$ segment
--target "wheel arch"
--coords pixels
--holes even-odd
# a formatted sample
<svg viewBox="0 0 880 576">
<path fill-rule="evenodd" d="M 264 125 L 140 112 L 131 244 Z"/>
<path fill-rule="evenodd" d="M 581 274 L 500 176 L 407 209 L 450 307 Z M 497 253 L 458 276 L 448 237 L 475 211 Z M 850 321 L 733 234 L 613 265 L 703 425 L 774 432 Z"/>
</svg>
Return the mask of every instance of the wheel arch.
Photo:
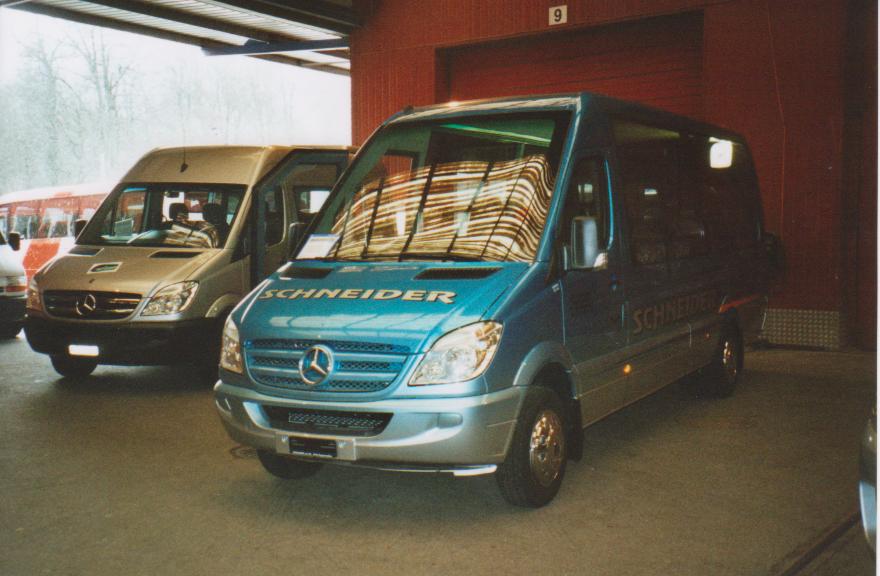
<svg viewBox="0 0 880 576">
<path fill-rule="evenodd" d="M 572 374 L 573 362 L 569 353 L 560 343 L 544 342 L 534 347 L 526 356 L 521 364 L 514 381 L 515 386 L 541 386 L 554 391 L 563 403 L 566 411 L 565 417 L 567 425 L 567 438 L 569 446 L 569 459 L 580 460 L 583 452 L 583 431 L 580 406 Z"/>
</svg>

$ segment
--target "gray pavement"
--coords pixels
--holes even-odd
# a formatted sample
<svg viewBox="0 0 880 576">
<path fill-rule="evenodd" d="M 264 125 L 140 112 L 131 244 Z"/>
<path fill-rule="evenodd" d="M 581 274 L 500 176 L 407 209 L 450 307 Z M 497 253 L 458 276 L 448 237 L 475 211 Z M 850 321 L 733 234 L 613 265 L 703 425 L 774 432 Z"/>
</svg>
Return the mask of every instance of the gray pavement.
<svg viewBox="0 0 880 576">
<path fill-rule="evenodd" d="M 511 508 L 499 497 L 492 477 L 456 479 L 433 475 L 408 475 L 330 466 L 311 479 L 290 483 L 266 475 L 250 450 L 235 446 L 226 436 L 214 413 L 209 385 L 197 382 L 197 374 L 183 369 L 99 367 L 92 379 L 77 383 L 58 379 L 45 357 L 31 353 L 21 334 L 17 340 L 0 342 L 0 575 L 12 576 L 38 574 L 141 575 L 200 574 L 539 574 L 776 575 L 805 544 L 856 508 L 858 441 L 876 391 L 874 354 L 767 350 L 750 352 L 742 385 L 731 399 L 694 401 L 674 385 L 586 430 L 585 460 L 571 465 L 559 496 L 540 511 Z M 874 562 L 856 537 L 851 539 L 841 575 L 873 574 Z"/>
</svg>

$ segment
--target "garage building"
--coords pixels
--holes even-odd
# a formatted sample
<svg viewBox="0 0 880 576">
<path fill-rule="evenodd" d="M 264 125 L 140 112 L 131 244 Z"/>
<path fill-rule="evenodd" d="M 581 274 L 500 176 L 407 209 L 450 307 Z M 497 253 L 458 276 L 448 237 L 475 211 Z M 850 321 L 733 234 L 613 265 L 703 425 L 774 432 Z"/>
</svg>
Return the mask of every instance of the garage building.
<svg viewBox="0 0 880 576">
<path fill-rule="evenodd" d="M 366 0 L 354 3 L 363 24 L 351 33 L 353 141 L 361 144 L 382 120 L 402 108 L 456 100 L 585 90 L 636 101 L 724 126 L 745 135 L 752 148 L 762 189 L 766 228 L 781 237 L 786 253 L 786 272 L 772 300 L 763 333 L 771 343 L 836 349 L 850 344 L 873 348 L 876 341 L 876 104 L 877 4 L 862 0 L 742 0 L 720 1 L 680 0 L 582 1 L 437 0 L 425 3 L 402 0 Z"/>
</svg>

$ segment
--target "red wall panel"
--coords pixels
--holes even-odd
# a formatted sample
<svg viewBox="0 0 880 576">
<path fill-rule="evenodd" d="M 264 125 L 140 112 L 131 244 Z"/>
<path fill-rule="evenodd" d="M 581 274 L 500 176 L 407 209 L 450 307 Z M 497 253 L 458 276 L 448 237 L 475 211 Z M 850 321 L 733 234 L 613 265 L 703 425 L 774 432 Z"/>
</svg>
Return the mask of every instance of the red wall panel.
<svg viewBox="0 0 880 576">
<path fill-rule="evenodd" d="M 449 49 L 439 53 L 447 60 L 445 69 L 447 93 L 437 92 L 440 100 L 457 100 L 536 93 L 571 92 L 585 90 L 640 102 L 691 116 L 702 117 L 702 18 L 699 12 L 674 16 L 565 32 Z"/>
</svg>

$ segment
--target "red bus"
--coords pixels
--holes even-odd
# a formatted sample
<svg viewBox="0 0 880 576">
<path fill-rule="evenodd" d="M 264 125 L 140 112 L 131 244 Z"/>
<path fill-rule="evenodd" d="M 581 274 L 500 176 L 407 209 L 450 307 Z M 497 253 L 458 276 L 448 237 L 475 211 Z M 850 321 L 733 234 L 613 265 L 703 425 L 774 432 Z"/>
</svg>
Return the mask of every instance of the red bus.
<svg viewBox="0 0 880 576">
<path fill-rule="evenodd" d="M 113 187 L 113 183 L 92 183 L 66 186 L 58 186 L 18 191 L 0 195 L 0 231 L 5 235 L 12 231 L 20 233 L 22 249 L 17 253 L 22 255 L 22 260 L 28 279 L 46 262 L 58 254 L 66 253 L 74 244 L 74 222 L 79 219 L 89 219 Z"/>
</svg>

